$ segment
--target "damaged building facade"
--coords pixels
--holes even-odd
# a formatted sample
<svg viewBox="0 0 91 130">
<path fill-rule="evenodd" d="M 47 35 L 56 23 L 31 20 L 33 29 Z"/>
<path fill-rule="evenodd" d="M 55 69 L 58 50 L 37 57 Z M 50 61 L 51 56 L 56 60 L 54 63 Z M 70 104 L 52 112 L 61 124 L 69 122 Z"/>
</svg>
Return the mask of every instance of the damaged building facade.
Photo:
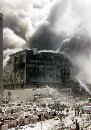
<svg viewBox="0 0 91 130">
<path fill-rule="evenodd" d="M 7 63 L 5 67 L 4 68 L 4 77 L 3 75 L 4 87 L 6 89 L 13 89 L 24 88 L 28 88 L 33 85 L 37 86 L 42 85 L 58 85 L 68 83 L 70 79 L 70 63 L 68 59 L 64 54 L 60 53 L 58 53 L 50 51 L 39 51 L 35 49 L 31 49 L 31 50 L 26 49 L 21 51 L 20 51 L 11 55 L 10 54 L 10 58 Z"/>
</svg>

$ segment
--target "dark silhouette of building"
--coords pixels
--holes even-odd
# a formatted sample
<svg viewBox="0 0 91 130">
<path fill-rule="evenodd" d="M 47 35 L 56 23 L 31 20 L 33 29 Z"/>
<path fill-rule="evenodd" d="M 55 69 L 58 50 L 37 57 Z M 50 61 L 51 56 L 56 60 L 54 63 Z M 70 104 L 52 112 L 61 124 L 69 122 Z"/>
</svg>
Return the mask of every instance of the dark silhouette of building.
<svg viewBox="0 0 91 130">
<path fill-rule="evenodd" d="M 0 13 L 0 93 L 2 99 L 3 97 L 3 14 Z"/>
<path fill-rule="evenodd" d="M 68 83 L 70 79 L 70 63 L 68 59 L 64 54 L 60 53 L 58 53 L 50 51 L 38 51 L 35 49 L 30 50 L 26 49 L 19 52 L 15 53 L 11 55 L 10 54 L 10 58 L 6 65 L 4 69 L 4 86 L 5 88 L 9 88 L 14 89 L 19 87 L 24 88 L 29 87 L 29 85 L 58 85 Z"/>
</svg>

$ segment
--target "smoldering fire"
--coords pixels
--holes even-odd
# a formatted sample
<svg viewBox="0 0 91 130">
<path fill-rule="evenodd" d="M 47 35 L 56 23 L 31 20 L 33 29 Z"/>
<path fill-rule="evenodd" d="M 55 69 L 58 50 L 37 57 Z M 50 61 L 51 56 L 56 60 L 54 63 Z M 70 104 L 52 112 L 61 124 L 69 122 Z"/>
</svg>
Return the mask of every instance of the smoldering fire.
<svg viewBox="0 0 91 130">
<path fill-rule="evenodd" d="M 71 0 L 65 1 L 67 0 L 60 0 L 62 1 L 56 0 L 46 0 L 37 2 L 36 0 L 32 1 L 28 0 L 24 0 L 14 1 L 9 0 L 7 4 L 6 0 L 0 2 L 1 7 L 0 11 L 4 13 L 4 47 L 5 51 L 3 52 L 6 52 L 6 48 L 14 49 L 17 48 L 23 48 L 25 44 L 25 46 L 31 48 L 38 48 L 39 50 L 43 49 L 58 50 L 58 47 L 61 52 L 65 52 L 65 54 L 70 57 L 69 58 L 74 66 L 74 71 L 75 69 L 77 73 L 73 76 L 78 76 L 83 82 L 87 83 L 91 83 L 91 68 L 90 70 L 91 62 L 91 51 L 90 53 L 91 45 L 91 29 L 90 31 L 91 24 L 90 20 L 91 8 L 90 9 L 91 1 L 89 0 L 85 1 L 85 0 L 80 1 L 78 0 L 75 1 Z M 10 31 L 6 34 L 6 26 Z M 13 38 L 9 33 L 13 31 L 12 35 L 14 35 Z M 64 42 L 62 42 L 66 40 L 64 39 L 69 39 L 68 41 Z M 84 64 L 84 60 L 85 62 L 87 64 Z M 12 37 L 12 41 L 11 42 L 11 37 Z M 12 10 L 13 8 L 13 12 L 12 14 Z M 63 43 L 62 45 L 61 47 L 61 43 Z"/>
</svg>

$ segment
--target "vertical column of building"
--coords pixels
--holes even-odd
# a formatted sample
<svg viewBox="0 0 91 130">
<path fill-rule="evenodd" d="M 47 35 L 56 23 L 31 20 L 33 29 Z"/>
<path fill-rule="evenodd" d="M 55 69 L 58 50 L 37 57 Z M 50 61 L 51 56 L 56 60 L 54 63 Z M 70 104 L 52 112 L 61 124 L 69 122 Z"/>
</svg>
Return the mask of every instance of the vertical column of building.
<svg viewBox="0 0 91 130">
<path fill-rule="evenodd" d="M 24 87 L 26 87 L 26 79 L 27 81 L 26 76 L 26 69 L 27 71 L 26 65 L 27 61 L 26 63 L 27 57 L 27 51 L 25 51 L 25 78 L 24 83 Z"/>
<path fill-rule="evenodd" d="M 3 14 L 0 13 L 0 93 L 2 99 L 3 97 Z"/>
</svg>

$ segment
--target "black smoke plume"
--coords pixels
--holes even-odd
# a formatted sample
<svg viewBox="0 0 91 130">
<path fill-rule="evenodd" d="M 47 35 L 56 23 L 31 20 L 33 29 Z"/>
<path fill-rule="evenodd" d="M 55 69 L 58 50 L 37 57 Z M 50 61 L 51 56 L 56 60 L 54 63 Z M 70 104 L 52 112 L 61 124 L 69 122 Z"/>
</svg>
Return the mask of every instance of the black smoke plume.
<svg viewBox="0 0 91 130">
<path fill-rule="evenodd" d="M 34 34 L 32 38 L 31 37 L 29 42 L 30 44 L 29 43 L 30 46 L 28 47 L 33 48 L 37 48 L 39 50 L 55 50 L 56 51 L 59 46 L 60 42 L 63 40 L 63 36 L 60 36 L 60 37 L 54 32 L 53 31 L 49 25 L 42 25 L 42 26 L 38 28 L 38 29 Z"/>
</svg>

